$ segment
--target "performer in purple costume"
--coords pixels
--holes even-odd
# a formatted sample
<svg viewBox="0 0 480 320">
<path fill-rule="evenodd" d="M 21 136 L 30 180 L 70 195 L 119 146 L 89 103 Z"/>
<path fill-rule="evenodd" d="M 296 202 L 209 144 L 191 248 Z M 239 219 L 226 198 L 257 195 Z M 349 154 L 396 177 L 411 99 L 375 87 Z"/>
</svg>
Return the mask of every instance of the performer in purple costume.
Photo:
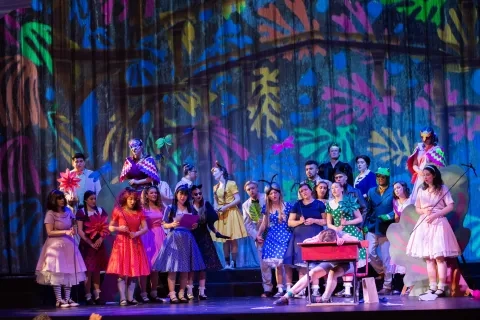
<svg viewBox="0 0 480 320">
<path fill-rule="evenodd" d="M 130 185 L 137 190 L 140 191 L 146 186 L 151 185 L 157 185 L 160 181 L 159 175 L 154 158 L 149 155 L 145 155 L 143 152 L 143 143 L 141 139 L 135 139 L 137 138 L 129 140 L 129 147 L 133 157 L 127 157 L 125 161 L 121 172 L 120 179 L 121 182 L 128 180 Z"/>
</svg>

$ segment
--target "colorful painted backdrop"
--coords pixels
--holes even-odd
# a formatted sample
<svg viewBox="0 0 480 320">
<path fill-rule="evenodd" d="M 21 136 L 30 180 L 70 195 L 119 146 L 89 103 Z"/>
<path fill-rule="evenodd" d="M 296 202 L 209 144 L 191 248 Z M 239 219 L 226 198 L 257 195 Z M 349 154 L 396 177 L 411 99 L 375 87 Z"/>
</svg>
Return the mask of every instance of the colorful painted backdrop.
<svg viewBox="0 0 480 320">
<path fill-rule="evenodd" d="M 353 163 L 354 155 L 367 154 L 373 158 L 372 168 L 390 167 L 394 180 L 410 180 L 404 166 L 418 139 L 420 127 L 431 125 L 436 129 L 450 164 L 479 163 L 480 131 L 480 79 L 478 2 L 441 0 L 203 0 L 43 0 L 33 0 L 30 7 L 12 11 L 1 18 L 0 73 L 0 188 L 2 215 L 0 222 L 0 272 L 14 274 L 32 272 L 44 238 L 43 223 L 45 194 L 57 186 L 56 177 L 70 165 L 70 156 L 79 151 L 88 155 L 88 166 L 111 182 L 117 182 L 124 158 L 128 155 L 127 140 L 135 136 L 145 140 L 148 152 L 156 156 L 163 179 L 173 185 L 180 179 L 182 162 L 196 163 L 205 190 L 210 190 L 213 182 L 209 171 L 216 158 L 226 166 L 240 186 L 248 179 L 268 178 L 277 172 L 287 198 L 293 200 L 292 184 L 304 177 L 303 164 L 307 159 L 327 160 L 326 146 L 334 140 L 342 146 L 341 160 Z M 473 201 L 463 223 L 473 234 L 464 256 L 470 261 L 480 261 L 480 203 Z M 469 186 L 473 200 L 480 189 L 480 180 L 469 173 Z"/>
</svg>

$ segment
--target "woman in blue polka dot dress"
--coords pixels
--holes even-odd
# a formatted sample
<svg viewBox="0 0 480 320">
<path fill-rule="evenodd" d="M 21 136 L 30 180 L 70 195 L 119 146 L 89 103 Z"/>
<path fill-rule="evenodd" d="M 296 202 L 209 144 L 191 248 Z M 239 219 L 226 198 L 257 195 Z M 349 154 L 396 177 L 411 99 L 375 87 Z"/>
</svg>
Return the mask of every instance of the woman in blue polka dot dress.
<svg viewBox="0 0 480 320">
<path fill-rule="evenodd" d="M 270 266 L 276 269 L 276 278 L 278 291 L 275 297 L 279 297 L 283 295 L 283 282 L 284 284 L 283 274 L 285 273 L 287 285 L 292 283 L 292 268 L 283 265 L 283 257 L 287 248 L 292 232 L 288 225 L 288 216 L 292 206 L 288 203 L 283 201 L 283 197 L 281 192 L 280 187 L 277 183 L 269 183 L 265 189 L 266 199 L 266 203 L 262 209 L 263 219 L 262 224 L 258 232 L 257 239 L 260 242 L 264 241 L 262 259 Z M 262 234 L 267 230 L 266 238 L 264 240 Z"/>
</svg>

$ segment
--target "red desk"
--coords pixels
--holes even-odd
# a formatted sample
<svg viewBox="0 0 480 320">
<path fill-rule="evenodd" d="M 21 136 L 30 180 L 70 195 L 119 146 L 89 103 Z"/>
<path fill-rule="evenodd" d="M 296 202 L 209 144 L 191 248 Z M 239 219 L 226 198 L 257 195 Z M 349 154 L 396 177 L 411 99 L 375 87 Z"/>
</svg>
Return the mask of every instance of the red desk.
<svg viewBox="0 0 480 320">
<path fill-rule="evenodd" d="M 311 302 L 310 286 L 309 265 L 310 262 L 352 262 L 354 266 L 353 279 L 353 288 L 354 303 L 358 304 L 358 298 L 356 294 L 356 284 L 357 267 L 356 263 L 359 257 L 359 250 L 362 246 L 360 241 L 345 241 L 344 245 L 338 246 L 336 242 L 302 243 L 297 244 L 301 248 L 302 258 L 307 264 L 308 297 L 309 305 Z"/>
</svg>

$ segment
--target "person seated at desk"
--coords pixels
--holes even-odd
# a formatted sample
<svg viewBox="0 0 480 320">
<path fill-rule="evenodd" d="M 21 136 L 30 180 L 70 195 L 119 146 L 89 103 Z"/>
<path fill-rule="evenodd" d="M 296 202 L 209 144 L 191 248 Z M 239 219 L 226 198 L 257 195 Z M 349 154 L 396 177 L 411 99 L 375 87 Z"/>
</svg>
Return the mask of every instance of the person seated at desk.
<svg viewBox="0 0 480 320">
<path fill-rule="evenodd" d="M 331 302 L 331 296 L 337 285 L 337 278 L 343 276 L 344 274 L 353 272 L 353 264 L 346 262 L 322 262 L 309 271 L 310 281 L 313 281 L 327 275 L 325 291 L 321 297 L 312 296 L 312 303 L 327 303 Z M 339 245 L 343 245 L 344 241 L 358 241 L 357 238 L 341 231 L 336 231 L 331 229 L 327 229 L 322 231 L 317 235 L 311 238 L 305 239 L 302 243 L 331 242 L 335 242 Z M 308 285 L 307 275 L 305 275 L 282 297 L 275 301 L 273 305 L 287 305 L 291 299 Z"/>
</svg>

